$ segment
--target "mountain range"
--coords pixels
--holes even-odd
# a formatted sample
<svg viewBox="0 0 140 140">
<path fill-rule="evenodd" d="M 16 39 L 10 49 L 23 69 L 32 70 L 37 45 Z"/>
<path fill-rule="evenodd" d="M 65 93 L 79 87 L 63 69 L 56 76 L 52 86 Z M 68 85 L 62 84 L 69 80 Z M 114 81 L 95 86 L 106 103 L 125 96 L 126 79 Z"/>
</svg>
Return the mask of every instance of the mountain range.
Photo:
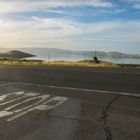
<svg viewBox="0 0 140 140">
<path fill-rule="evenodd" d="M 32 57 L 36 56 L 28 53 L 27 53 L 15 50 L 11 51 L 10 51 L 3 53 L 5 52 L 1 53 L 0 54 L 0 58 L 3 59 L 19 59 Z"/>
<path fill-rule="evenodd" d="M 0 57 L 7 57 L 5 56 L 9 57 L 18 58 L 35 57 L 33 56 L 44 57 L 49 56 L 49 55 L 53 57 L 62 56 L 67 56 L 74 55 L 78 56 L 77 55 L 89 57 L 89 59 L 95 56 L 95 55 L 99 58 L 112 58 L 116 59 L 125 58 L 131 58 L 140 59 L 140 54 L 129 54 L 118 52 L 108 52 L 100 51 L 96 51 L 96 53 L 93 51 L 78 51 L 66 50 L 54 48 L 15 48 L 15 51 L 10 50 L 12 51 L 5 53 L 3 52 L 8 51 L 11 49 L 5 48 L 0 48 Z M 27 52 L 29 53 L 24 53 Z"/>
<path fill-rule="evenodd" d="M 90 59 L 90 58 L 95 56 L 95 51 L 76 51 L 68 50 L 53 48 L 22 48 L 18 49 L 18 50 L 27 52 L 33 54 L 37 56 L 40 56 L 45 57 L 49 55 L 53 57 L 54 56 L 65 56 L 76 55 L 85 56 Z M 129 54 L 118 52 L 108 52 L 100 51 L 96 51 L 96 56 L 100 58 L 112 58 L 116 59 L 125 58 L 131 58 L 140 59 L 140 54 Z"/>
</svg>

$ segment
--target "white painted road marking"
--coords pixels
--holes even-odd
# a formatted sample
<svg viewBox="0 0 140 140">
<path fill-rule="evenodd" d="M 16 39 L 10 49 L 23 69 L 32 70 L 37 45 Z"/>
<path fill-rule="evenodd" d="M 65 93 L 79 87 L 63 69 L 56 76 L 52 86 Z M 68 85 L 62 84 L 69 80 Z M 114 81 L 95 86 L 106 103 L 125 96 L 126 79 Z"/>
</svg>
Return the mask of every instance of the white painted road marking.
<svg viewBox="0 0 140 140">
<path fill-rule="evenodd" d="M 5 99 L 7 96 L 8 95 L 1 95 L 0 97 L 0 101 Z"/>
<path fill-rule="evenodd" d="M 3 117 L 8 116 L 13 114 L 13 112 L 9 112 L 4 110 L 5 111 L 0 111 L 0 118 Z"/>
<path fill-rule="evenodd" d="M 26 103 L 30 101 L 32 101 L 36 99 L 39 99 L 39 97 L 32 97 L 34 98 L 30 98 L 24 101 L 19 102 L 19 103 L 9 106 L 11 107 L 5 108 L 6 111 L 11 110 L 11 109 L 16 107 L 22 104 Z"/>
<path fill-rule="evenodd" d="M 54 86 L 45 85 L 37 84 L 28 83 L 14 82 L 16 84 L 26 85 L 31 86 L 48 87 L 47 88 L 63 89 L 67 90 L 80 91 L 84 91 L 85 93 L 88 92 L 102 93 L 106 93 L 120 95 L 127 96 L 136 97 L 140 97 L 140 93 L 138 94 L 126 92 L 111 91 L 101 90 L 96 89 L 98 90 L 94 89 L 96 90 L 92 89 L 90 89 L 76 88 L 68 87 Z"/>
<path fill-rule="evenodd" d="M 0 87 L 9 85 L 10 83 L 11 85 L 11 82 L 8 82 L 0 84 Z"/>
<path fill-rule="evenodd" d="M 9 100 L 0 104 L 0 106 L 8 104 L 16 101 L 22 99 L 26 98 L 28 96 L 24 96 L 11 100 Z M 8 97 L 7 95 L 6 97 Z"/>
<path fill-rule="evenodd" d="M 66 97 L 62 97 L 58 96 L 52 97 L 49 95 L 40 95 L 40 93 L 34 93 L 28 92 L 30 93 L 26 93 L 23 91 L 19 91 L 21 92 L 16 92 L 3 95 L 0 96 L 0 102 L 3 101 L 0 105 L 5 105 L 12 104 L 5 108 L 0 111 L 0 118 L 9 117 L 5 120 L 7 121 L 11 121 L 16 119 L 22 116 L 27 114 L 28 113 L 33 111 L 34 110 L 38 110 L 43 111 L 52 109 L 61 104 L 67 101 L 69 99 Z M 13 94 L 15 99 L 9 99 L 7 97 L 11 96 L 11 98 Z M 46 104 L 52 102 L 55 101 L 52 105 L 48 104 Z M 5 102 L 4 101 L 6 99 L 7 99 Z M 22 101 L 19 100 L 23 99 L 22 100 Z M 24 105 L 23 107 L 21 106 Z M 32 101 L 34 102 L 31 102 Z"/>
<path fill-rule="evenodd" d="M 39 97 L 41 98 L 39 99 L 42 99 L 33 104 L 26 107 L 21 108 L 23 109 L 18 109 L 13 112 L 17 113 L 20 112 L 24 110 L 26 110 L 30 108 L 34 107 L 43 102 L 51 96 L 49 95 L 44 95 Z"/>
<path fill-rule="evenodd" d="M 13 94 L 17 95 L 21 95 L 24 94 L 24 91 L 19 91 L 21 92 L 14 92 Z M 10 92 L 10 94 L 11 94 L 11 93 Z"/>
</svg>

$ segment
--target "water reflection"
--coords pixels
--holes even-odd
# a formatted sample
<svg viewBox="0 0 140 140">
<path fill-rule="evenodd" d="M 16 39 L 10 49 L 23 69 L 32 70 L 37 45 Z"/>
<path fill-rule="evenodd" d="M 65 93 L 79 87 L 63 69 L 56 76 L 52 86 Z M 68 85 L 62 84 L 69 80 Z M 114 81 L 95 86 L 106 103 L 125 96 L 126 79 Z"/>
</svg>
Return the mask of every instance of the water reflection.
<svg viewBox="0 0 140 140">
<path fill-rule="evenodd" d="M 30 60 L 36 59 L 39 60 L 54 61 L 79 61 L 81 60 L 92 59 L 86 56 L 71 55 L 69 56 L 52 56 L 48 58 L 48 56 L 43 56 L 45 57 L 40 56 L 36 57 L 28 58 Z M 140 64 L 140 59 L 136 59 L 124 58 L 119 59 L 105 58 L 100 58 L 98 59 L 103 60 L 118 64 Z"/>
</svg>

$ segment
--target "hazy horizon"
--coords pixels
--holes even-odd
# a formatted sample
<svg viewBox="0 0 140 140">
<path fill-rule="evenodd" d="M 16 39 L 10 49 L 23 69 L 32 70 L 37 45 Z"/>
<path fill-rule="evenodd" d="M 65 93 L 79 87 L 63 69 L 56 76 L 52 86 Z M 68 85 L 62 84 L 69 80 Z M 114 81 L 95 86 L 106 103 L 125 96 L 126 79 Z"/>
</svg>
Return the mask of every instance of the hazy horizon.
<svg viewBox="0 0 140 140">
<path fill-rule="evenodd" d="M 72 1 L 64 0 L 39 0 L 41 1 L 33 0 L 0 0 L 0 47 L 3 48 L 34 48 L 55 48 L 68 50 L 81 51 L 94 51 L 94 50 L 107 52 L 112 51 L 135 54 L 140 54 L 140 0 L 117 0 L 119 1 L 111 0 L 70 0 Z"/>
<path fill-rule="evenodd" d="M 23 48 L 25 47 L 21 48 L 17 47 L 18 48 L 14 48 L 10 47 L 12 48 L 0 48 L 0 53 L 6 52 L 5 53 L 9 51 L 25 51 L 26 52 L 28 50 L 32 51 L 30 50 L 37 50 L 35 49 L 39 50 L 37 49 L 41 50 L 42 48 L 42 50 L 47 49 L 56 49 L 57 51 L 57 49 L 61 51 L 62 49 L 62 51 L 66 51 L 81 52 L 94 52 L 92 53 L 99 52 L 103 52 L 107 53 L 112 52 L 116 52 L 121 53 L 128 54 L 132 55 L 130 54 L 139 55 L 140 55 L 140 53 L 138 52 L 134 53 L 132 52 L 128 53 L 130 52 L 120 51 L 114 51 L 108 50 L 110 51 L 96 50 L 79 50 L 81 49 L 77 50 L 67 49 L 55 48 L 51 48 L 43 47 L 45 48 L 41 47 L 43 48 L 37 47 L 31 47 L 25 48 L 27 47 Z"/>
</svg>

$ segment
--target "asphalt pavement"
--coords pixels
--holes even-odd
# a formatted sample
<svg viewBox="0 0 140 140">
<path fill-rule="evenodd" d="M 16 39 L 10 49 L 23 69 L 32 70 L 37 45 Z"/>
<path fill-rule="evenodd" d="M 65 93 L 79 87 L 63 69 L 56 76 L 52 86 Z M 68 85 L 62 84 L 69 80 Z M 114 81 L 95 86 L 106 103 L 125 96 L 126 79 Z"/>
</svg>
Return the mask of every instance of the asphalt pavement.
<svg viewBox="0 0 140 140">
<path fill-rule="evenodd" d="M 7 67 L 0 67 L 0 140 L 139 140 L 140 138 L 140 70 L 131 68 L 127 69 L 114 69 L 108 68 L 104 69 L 92 68 L 75 68 L 71 67 L 67 68 L 53 67 L 18 67 L 20 66 L 12 67 L 5 66 Z"/>
<path fill-rule="evenodd" d="M 0 80 L 8 81 L 12 82 L 12 81 L 28 83 L 40 84 L 49 85 L 78 88 L 91 89 L 101 90 L 114 91 L 127 92 L 136 93 L 140 93 L 140 69 L 138 68 L 88 68 L 68 67 L 33 67 L 13 66 L 1 66 L 0 69 Z"/>
</svg>

